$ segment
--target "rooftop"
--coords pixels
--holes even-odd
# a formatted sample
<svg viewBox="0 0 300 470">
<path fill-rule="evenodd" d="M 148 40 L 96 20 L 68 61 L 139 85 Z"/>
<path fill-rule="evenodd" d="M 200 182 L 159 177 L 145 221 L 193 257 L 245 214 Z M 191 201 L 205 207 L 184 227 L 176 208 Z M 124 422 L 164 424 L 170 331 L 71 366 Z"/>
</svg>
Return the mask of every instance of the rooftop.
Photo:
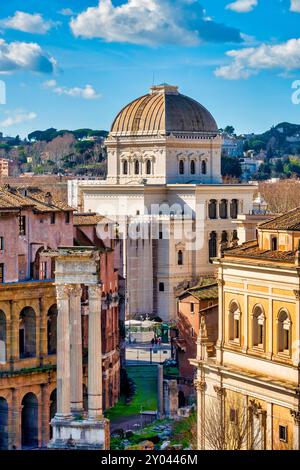
<svg viewBox="0 0 300 470">
<path fill-rule="evenodd" d="M 45 213 L 49 212 L 70 211 L 75 210 L 63 202 L 53 197 L 50 193 L 46 193 L 40 190 L 38 191 L 31 191 L 30 188 L 24 189 L 11 187 L 8 185 L 0 187 L 0 210 L 18 210 L 28 208 L 32 208 L 34 212 Z"/>
<path fill-rule="evenodd" d="M 112 126 L 111 131 L 113 135 L 157 134 L 159 132 L 165 133 L 172 132 L 190 132 L 211 133 L 215 135 L 218 133 L 218 127 L 213 117 L 207 109 L 195 100 L 179 93 L 178 87 L 166 84 L 151 87 L 150 93 L 136 99 L 123 108 L 117 116 Z"/>
<path fill-rule="evenodd" d="M 276 217 L 269 221 L 260 224 L 259 228 L 269 230 L 281 230 L 296 231 L 300 231 L 300 207 L 296 207 L 298 208 L 293 209 L 286 213 Z"/>
<path fill-rule="evenodd" d="M 191 295 L 197 299 L 200 300 L 209 300 L 218 299 L 218 285 L 217 283 L 214 279 L 210 278 L 208 279 L 203 279 L 201 280 L 201 284 L 187 289 L 182 292 L 178 297 L 180 298 L 187 295 Z"/>
</svg>

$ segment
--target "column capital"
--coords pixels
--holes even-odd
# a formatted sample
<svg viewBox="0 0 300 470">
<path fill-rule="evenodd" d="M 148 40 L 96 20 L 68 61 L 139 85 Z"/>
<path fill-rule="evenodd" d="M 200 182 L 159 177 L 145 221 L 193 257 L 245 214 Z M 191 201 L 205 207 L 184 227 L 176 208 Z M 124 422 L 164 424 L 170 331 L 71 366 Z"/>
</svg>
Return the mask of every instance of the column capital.
<svg viewBox="0 0 300 470">
<path fill-rule="evenodd" d="M 300 411 L 295 410 L 291 410 L 290 412 L 292 417 L 294 418 L 294 421 L 297 426 L 300 426 Z"/>
<path fill-rule="evenodd" d="M 202 392 L 206 390 L 206 382 L 203 380 L 196 380 L 194 381 L 194 385 L 196 389 L 196 390 Z"/>
<path fill-rule="evenodd" d="M 73 285 L 69 285 L 68 288 L 69 295 L 73 297 L 80 297 L 81 299 L 82 293 L 82 289 L 80 284 L 71 284 Z"/>
<path fill-rule="evenodd" d="M 91 298 L 97 300 L 101 299 L 102 291 L 101 286 L 99 285 L 89 285 L 88 288 L 88 292 L 89 298 Z"/>
<path fill-rule="evenodd" d="M 57 300 L 67 300 L 69 297 L 69 287 L 66 283 L 65 285 L 56 285 L 56 292 Z"/>
<path fill-rule="evenodd" d="M 214 386 L 214 390 L 216 393 L 219 399 L 220 398 L 225 397 L 226 395 L 226 389 L 222 387 Z"/>
<path fill-rule="evenodd" d="M 296 300 L 300 300 L 300 290 L 293 290 L 293 292 L 295 296 Z"/>
</svg>

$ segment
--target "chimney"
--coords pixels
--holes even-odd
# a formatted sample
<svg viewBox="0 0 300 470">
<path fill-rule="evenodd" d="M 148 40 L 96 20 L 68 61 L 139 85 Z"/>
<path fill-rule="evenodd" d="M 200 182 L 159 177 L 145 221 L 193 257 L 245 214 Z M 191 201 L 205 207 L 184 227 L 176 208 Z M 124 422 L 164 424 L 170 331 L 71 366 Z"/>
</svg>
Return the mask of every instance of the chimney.
<svg viewBox="0 0 300 470">
<path fill-rule="evenodd" d="M 45 201 L 48 205 L 52 205 L 52 196 L 50 192 L 47 192 L 45 195 Z"/>
</svg>

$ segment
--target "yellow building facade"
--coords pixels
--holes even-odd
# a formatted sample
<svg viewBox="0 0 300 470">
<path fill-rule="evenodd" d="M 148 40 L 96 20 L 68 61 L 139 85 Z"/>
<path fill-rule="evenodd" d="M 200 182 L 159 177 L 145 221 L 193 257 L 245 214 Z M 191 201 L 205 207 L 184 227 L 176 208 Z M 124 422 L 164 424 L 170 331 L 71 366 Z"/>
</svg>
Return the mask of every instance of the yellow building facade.
<svg viewBox="0 0 300 470">
<path fill-rule="evenodd" d="M 205 345 L 205 327 L 198 339 L 198 348 L 197 359 L 191 361 L 197 368 L 196 384 L 198 403 L 198 449 L 207 449 L 216 448 L 209 434 L 213 430 L 212 421 L 220 422 L 220 428 L 232 443 L 224 446 L 229 450 L 233 448 L 280 450 L 300 449 L 300 436 L 299 431 L 300 409 L 299 381 L 300 373 L 300 262 L 299 240 L 300 236 L 300 208 L 260 225 L 258 229 L 257 240 L 226 250 L 221 258 L 214 261 L 218 268 L 219 299 L 218 336 L 216 348 L 216 356 L 212 358 L 207 357 Z M 238 445 L 236 434 L 241 434 Z M 218 410 L 213 417 L 211 409 Z M 236 442 L 231 437 L 235 433 Z"/>
</svg>

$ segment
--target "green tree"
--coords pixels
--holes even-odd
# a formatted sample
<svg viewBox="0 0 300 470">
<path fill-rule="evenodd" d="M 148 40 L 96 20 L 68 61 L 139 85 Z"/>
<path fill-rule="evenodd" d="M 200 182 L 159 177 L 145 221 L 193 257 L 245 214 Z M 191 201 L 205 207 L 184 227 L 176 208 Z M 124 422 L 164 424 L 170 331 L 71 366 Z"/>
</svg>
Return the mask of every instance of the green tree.
<svg viewBox="0 0 300 470">
<path fill-rule="evenodd" d="M 232 157 L 222 156 L 221 163 L 221 170 L 222 176 L 228 176 L 233 177 L 240 178 L 242 174 L 242 170 L 240 162 L 238 158 L 234 157 Z"/>
<path fill-rule="evenodd" d="M 227 125 L 224 130 L 224 132 L 230 135 L 233 135 L 235 131 L 235 128 L 233 126 Z"/>
</svg>

